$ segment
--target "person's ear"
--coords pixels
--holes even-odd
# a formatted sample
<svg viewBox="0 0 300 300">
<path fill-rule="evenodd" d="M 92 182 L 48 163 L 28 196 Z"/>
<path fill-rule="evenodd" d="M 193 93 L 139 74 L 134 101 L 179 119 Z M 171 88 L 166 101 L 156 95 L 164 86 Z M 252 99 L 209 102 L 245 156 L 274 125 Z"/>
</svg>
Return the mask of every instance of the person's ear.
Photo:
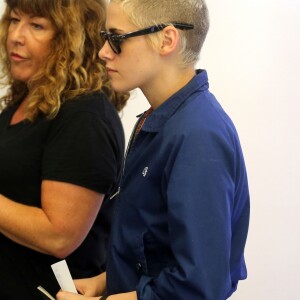
<svg viewBox="0 0 300 300">
<path fill-rule="evenodd" d="M 178 45 L 179 41 L 179 33 L 177 29 L 173 26 L 168 26 L 162 30 L 162 40 L 160 50 L 160 54 L 164 56 L 174 53 Z"/>
</svg>

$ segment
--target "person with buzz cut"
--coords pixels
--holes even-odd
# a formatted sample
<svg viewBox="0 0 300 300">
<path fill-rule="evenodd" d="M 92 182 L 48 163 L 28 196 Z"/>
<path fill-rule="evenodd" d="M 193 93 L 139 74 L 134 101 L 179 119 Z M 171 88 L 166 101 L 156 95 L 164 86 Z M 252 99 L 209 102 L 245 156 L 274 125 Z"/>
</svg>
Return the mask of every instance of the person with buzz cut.
<svg viewBox="0 0 300 300">
<path fill-rule="evenodd" d="M 233 123 L 209 89 L 207 72 L 195 67 L 209 27 L 208 8 L 203 0 L 111 0 L 107 8 L 106 30 L 101 33 L 105 43 L 98 56 L 104 61 L 114 89 L 120 92 L 141 88 L 151 107 L 140 117 L 134 130 L 128 147 L 124 171 L 116 206 L 109 247 L 106 272 L 95 277 L 74 281 L 81 295 L 64 292 L 57 293 L 57 300 L 101 299 L 116 300 L 223 300 L 229 298 L 237 288 L 239 281 L 247 277 L 244 253 L 249 223 L 250 204 L 246 168 L 237 132 Z"/>
</svg>

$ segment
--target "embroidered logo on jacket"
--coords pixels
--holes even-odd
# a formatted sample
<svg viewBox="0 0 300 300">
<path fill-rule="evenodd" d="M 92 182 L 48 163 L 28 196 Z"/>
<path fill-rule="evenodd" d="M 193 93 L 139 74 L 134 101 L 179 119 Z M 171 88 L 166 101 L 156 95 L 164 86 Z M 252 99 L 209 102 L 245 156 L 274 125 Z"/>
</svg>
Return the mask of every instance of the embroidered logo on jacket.
<svg viewBox="0 0 300 300">
<path fill-rule="evenodd" d="M 145 167 L 142 172 L 143 177 L 146 177 L 148 171 L 148 167 Z"/>
</svg>

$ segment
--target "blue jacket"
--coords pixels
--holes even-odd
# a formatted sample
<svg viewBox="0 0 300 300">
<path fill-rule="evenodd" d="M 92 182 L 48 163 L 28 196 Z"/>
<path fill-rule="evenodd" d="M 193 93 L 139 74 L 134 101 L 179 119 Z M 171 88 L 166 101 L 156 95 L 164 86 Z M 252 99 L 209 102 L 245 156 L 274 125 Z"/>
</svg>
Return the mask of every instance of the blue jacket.
<svg viewBox="0 0 300 300">
<path fill-rule="evenodd" d="M 242 152 L 236 130 L 232 122 L 215 98 L 208 90 L 207 71 L 201 71 L 183 88 L 150 114 L 137 137 L 132 144 L 126 159 L 125 168 L 113 226 L 107 269 L 107 294 L 113 294 L 137 290 L 138 300 L 186 300 L 222 300 L 228 298 L 235 290 L 240 279 L 245 279 L 247 274 L 244 258 L 244 249 L 247 235 L 249 219 L 249 196 L 246 171 Z"/>
</svg>

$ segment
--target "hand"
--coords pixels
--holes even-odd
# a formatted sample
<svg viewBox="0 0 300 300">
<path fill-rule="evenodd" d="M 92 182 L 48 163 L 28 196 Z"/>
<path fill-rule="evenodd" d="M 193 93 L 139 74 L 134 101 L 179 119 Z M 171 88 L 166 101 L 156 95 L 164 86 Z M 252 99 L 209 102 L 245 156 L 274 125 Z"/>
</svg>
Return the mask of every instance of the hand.
<svg viewBox="0 0 300 300">
<path fill-rule="evenodd" d="M 98 297 L 103 294 L 104 294 L 106 287 L 106 273 L 102 273 L 102 274 L 90 278 L 80 279 L 74 280 L 75 285 L 78 292 L 83 295 L 86 296 L 92 297 L 93 296 L 98 296 Z"/>
<path fill-rule="evenodd" d="M 56 296 L 57 298 L 55 299 L 60 300 L 101 300 L 100 296 L 94 297 L 90 297 L 82 295 L 80 295 L 68 292 L 60 291 Z M 134 291 L 132 292 L 122 293 L 120 294 L 111 295 L 106 299 L 111 300 L 138 300 L 136 291 Z"/>
<path fill-rule="evenodd" d="M 59 300 L 99 300 L 100 296 L 96 297 L 90 297 L 82 295 L 80 295 L 64 291 L 59 291 L 56 296 L 56 299 Z"/>
</svg>

